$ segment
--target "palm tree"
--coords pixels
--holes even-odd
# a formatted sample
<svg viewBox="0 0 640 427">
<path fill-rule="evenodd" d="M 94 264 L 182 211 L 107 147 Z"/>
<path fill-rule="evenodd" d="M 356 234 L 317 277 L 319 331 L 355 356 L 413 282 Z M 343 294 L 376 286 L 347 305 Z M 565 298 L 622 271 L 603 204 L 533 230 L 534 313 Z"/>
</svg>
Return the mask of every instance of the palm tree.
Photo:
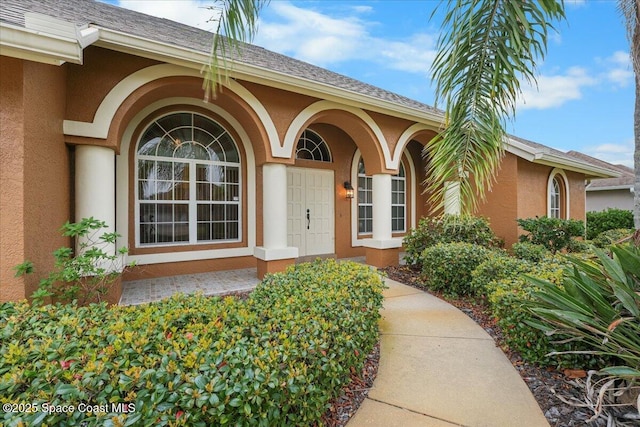
<svg viewBox="0 0 640 427">
<path fill-rule="evenodd" d="M 426 188 L 432 195 L 432 206 L 441 207 L 444 201 L 444 190 L 451 181 L 459 184 L 462 214 L 472 213 L 493 182 L 502 157 L 506 118 L 514 118 L 516 98 L 520 92 L 520 80 L 535 81 L 536 61 L 545 56 L 548 31 L 551 22 L 564 18 L 564 9 L 561 1 L 453 0 L 447 3 L 447 9 L 438 42 L 438 53 L 432 66 L 433 79 L 436 84 L 436 105 L 442 101 L 445 105 L 445 122 L 443 131 L 425 146 L 424 156 L 429 158 L 426 183 Z"/>
<path fill-rule="evenodd" d="M 203 69 L 204 77 L 205 100 L 215 96 L 218 85 L 227 78 L 229 70 L 232 66 L 228 61 L 233 52 L 238 53 L 242 44 L 246 42 L 250 42 L 257 32 L 259 12 L 268 4 L 270 0 L 215 0 L 214 6 L 207 7 L 217 16 L 210 19 L 218 24 L 213 38 L 212 49 L 209 62 Z"/>
<path fill-rule="evenodd" d="M 635 95 L 634 132 L 635 148 L 634 155 L 635 179 L 634 190 L 634 225 L 636 229 L 640 230 L 640 0 L 619 0 L 619 8 L 625 20 L 627 34 L 630 45 L 631 59 L 635 76 Z"/>
<path fill-rule="evenodd" d="M 552 24 L 565 18 L 563 1 L 551 0 L 527 1 L 495 0 L 449 0 L 438 44 L 438 53 L 432 67 L 433 79 L 436 83 L 436 101 L 445 103 L 445 126 L 442 132 L 425 147 L 424 155 L 429 158 L 426 185 L 435 206 L 442 206 L 446 184 L 453 181 L 459 183 L 462 213 L 472 213 L 493 181 L 502 156 L 506 120 L 514 118 L 516 101 L 522 79 L 535 82 L 536 61 L 543 58 L 546 52 L 548 30 Z M 640 229 L 640 96 L 639 47 L 639 0 L 618 0 L 627 24 L 636 79 L 635 140 L 635 226 Z"/>
</svg>

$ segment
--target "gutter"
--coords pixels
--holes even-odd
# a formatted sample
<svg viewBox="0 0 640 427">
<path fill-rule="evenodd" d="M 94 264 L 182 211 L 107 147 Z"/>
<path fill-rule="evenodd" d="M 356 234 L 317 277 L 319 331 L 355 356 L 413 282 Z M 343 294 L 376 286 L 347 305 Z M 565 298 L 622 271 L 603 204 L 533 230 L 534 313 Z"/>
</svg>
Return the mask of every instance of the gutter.
<svg viewBox="0 0 640 427">
<path fill-rule="evenodd" d="M 602 191 L 623 190 L 629 190 L 630 192 L 634 192 L 634 186 L 632 185 L 621 185 L 613 186 L 601 187 L 597 187 L 591 188 L 589 184 L 586 188 L 586 191 L 594 192 L 595 191 Z"/>
<path fill-rule="evenodd" d="M 512 138 L 507 137 L 505 141 L 505 147 L 507 151 L 533 163 L 562 168 L 562 169 L 585 174 L 585 178 L 616 178 L 621 175 L 616 171 L 598 166 L 562 155 L 557 154 L 545 150 L 537 149 Z"/>
<path fill-rule="evenodd" d="M 4 55 L 31 61 L 60 66 L 67 62 L 77 64 L 83 64 L 83 49 L 99 40 L 98 39 L 99 34 L 98 30 L 87 25 L 81 26 L 45 15 L 29 12 L 25 14 L 25 27 L 18 26 L 0 22 L 0 51 Z"/>
</svg>

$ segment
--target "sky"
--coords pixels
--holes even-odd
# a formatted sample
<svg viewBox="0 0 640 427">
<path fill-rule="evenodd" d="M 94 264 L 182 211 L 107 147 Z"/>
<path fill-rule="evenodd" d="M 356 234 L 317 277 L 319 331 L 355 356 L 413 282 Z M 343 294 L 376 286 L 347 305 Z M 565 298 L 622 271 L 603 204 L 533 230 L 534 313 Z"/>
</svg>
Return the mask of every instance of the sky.
<svg viewBox="0 0 640 427">
<path fill-rule="evenodd" d="M 550 34 L 547 56 L 538 63 L 537 87 L 523 83 L 515 119 L 507 124 L 507 132 L 563 151 L 576 150 L 609 162 L 633 167 L 633 116 L 635 87 L 623 19 L 617 9 L 615 0 L 565 0 L 566 21 L 556 23 Z M 434 57 L 442 15 L 434 12 L 440 2 L 419 0 L 342 1 L 338 0 L 272 0 L 261 14 L 255 44 L 434 106 L 434 86 L 430 78 L 430 67 Z M 209 21 L 213 13 L 205 7 L 215 5 L 215 0 L 103 0 L 126 8 L 177 21 L 207 30 L 214 30 L 214 24 Z"/>
</svg>

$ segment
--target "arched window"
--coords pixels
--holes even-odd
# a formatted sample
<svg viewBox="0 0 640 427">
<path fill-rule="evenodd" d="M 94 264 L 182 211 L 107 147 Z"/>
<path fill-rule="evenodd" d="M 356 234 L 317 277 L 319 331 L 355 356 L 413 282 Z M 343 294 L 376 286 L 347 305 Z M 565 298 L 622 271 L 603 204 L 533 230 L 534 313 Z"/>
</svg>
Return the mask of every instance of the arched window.
<svg viewBox="0 0 640 427">
<path fill-rule="evenodd" d="M 548 217 L 566 219 L 569 217 L 568 206 L 567 181 L 566 177 L 562 171 L 554 170 L 550 175 L 548 183 L 548 202 L 547 213 Z"/>
<path fill-rule="evenodd" d="M 363 234 L 372 233 L 373 215 L 373 198 L 372 177 L 366 175 L 365 167 L 363 159 L 361 158 L 358 165 L 358 233 Z M 406 229 L 406 181 L 405 169 L 401 162 L 398 175 L 392 176 L 391 198 L 392 228 L 392 232 L 404 232 Z"/>
<path fill-rule="evenodd" d="M 144 130 L 138 143 L 136 155 L 136 192 L 137 242 L 142 246 L 181 244 L 196 244 L 240 240 L 241 196 L 241 168 L 239 150 L 229 134 L 221 125 L 202 115 L 188 112 L 168 114 L 155 120 Z"/>
<path fill-rule="evenodd" d="M 302 134 L 297 144 L 296 151 L 296 159 L 300 159 L 324 162 L 331 162 L 331 154 L 325 141 L 315 132 L 308 129 L 302 132 Z"/>
</svg>

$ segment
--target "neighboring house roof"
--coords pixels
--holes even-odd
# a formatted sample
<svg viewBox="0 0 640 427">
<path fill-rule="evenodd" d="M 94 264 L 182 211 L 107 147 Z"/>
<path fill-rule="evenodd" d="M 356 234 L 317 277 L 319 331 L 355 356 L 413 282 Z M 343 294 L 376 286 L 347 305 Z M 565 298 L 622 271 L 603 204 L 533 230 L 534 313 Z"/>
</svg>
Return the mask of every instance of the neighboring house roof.
<svg viewBox="0 0 640 427">
<path fill-rule="evenodd" d="M 212 33 L 165 19 L 151 16 L 112 5 L 89 0 L 2 0 L 0 11 L 0 47 L 6 55 L 60 65 L 65 62 L 82 63 L 82 50 L 90 44 L 197 69 L 208 62 L 212 39 Z M 361 108 L 440 127 L 443 119 L 443 112 L 428 105 L 357 80 L 251 44 L 243 44 L 238 54 L 233 55 L 233 75 L 239 78 L 283 89 L 337 101 Z M 537 143 L 510 136 L 505 143 L 507 151 L 533 162 L 556 166 L 582 173 L 589 177 L 608 177 L 617 176 L 609 170 Z"/>
<path fill-rule="evenodd" d="M 607 190 L 630 189 L 632 190 L 634 186 L 635 174 L 633 169 L 623 165 L 615 165 L 576 151 L 569 151 L 567 154 L 578 158 L 600 167 L 605 167 L 614 170 L 620 175 L 616 178 L 600 179 L 596 179 L 590 182 L 586 189 L 588 191 L 602 191 Z"/>
</svg>

